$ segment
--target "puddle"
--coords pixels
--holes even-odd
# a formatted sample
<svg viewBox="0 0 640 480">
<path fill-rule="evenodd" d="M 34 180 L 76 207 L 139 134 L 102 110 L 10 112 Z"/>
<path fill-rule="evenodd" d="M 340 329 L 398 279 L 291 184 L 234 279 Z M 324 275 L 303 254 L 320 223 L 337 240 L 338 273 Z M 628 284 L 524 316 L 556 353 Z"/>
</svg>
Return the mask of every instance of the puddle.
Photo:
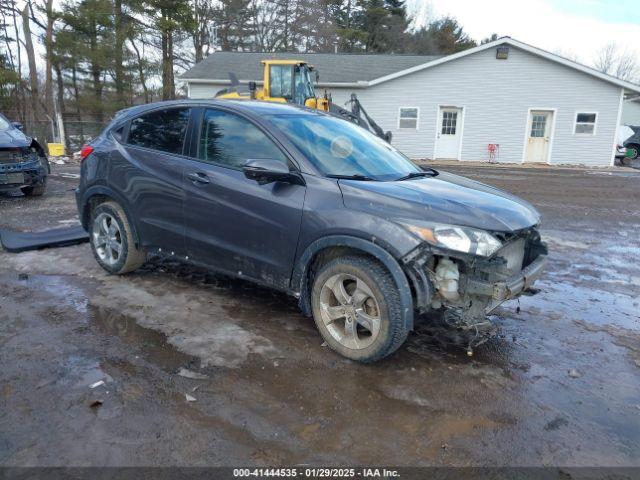
<svg viewBox="0 0 640 480">
<path fill-rule="evenodd" d="M 537 310 L 543 312 L 550 312 L 568 319 L 579 320 L 599 326 L 612 325 L 640 332 L 640 299 L 626 295 L 562 282 L 551 282 L 547 280 L 540 280 L 536 283 L 536 287 L 541 289 L 540 294 L 533 297 L 521 297 L 521 306 L 523 310 Z M 505 306 L 510 305 L 509 301 Z"/>
<path fill-rule="evenodd" d="M 29 286 L 39 288 L 56 297 L 60 304 L 68 306 L 81 313 L 87 313 L 88 299 L 86 293 L 80 288 L 70 283 L 68 277 L 53 275 L 41 276 L 43 275 L 29 275 L 23 280 Z"/>
<path fill-rule="evenodd" d="M 167 372 L 174 373 L 181 367 L 186 366 L 197 368 L 201 362 L 195 357 L 181 352 L 167 342 L 166 335 L 158 331 L 142 327 L 136 323 L 134 318 L 118 313 L 111 308 L 103 307 L 96 307 L 92 305 L 89 309 L 91 321 L 97 326 L 99 330 L 107 334 L 116 336 L 126 343 L 140 349 L 142 355 L 149 361 L 159 366 Z"/>
</svg>

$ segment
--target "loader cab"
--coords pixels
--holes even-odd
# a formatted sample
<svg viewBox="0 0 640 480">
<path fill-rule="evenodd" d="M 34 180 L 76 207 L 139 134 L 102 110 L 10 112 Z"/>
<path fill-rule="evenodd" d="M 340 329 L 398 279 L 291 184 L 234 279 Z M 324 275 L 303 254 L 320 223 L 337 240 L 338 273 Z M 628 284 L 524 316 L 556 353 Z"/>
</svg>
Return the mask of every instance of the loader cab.
<svg viewBox="0 0 640 480">
<path fill-rule="evenodd" d="M 285 103 L 293 103 L 313 108 L 316 108 L 317 101 L 314 88 L 314 79 L 316 74 L 312 66 L 303 61 L 287 60 L 262 60 L 264 67 L 264 86 L 265 100 L 270 101 L 279 101 Z"/>
</svg>

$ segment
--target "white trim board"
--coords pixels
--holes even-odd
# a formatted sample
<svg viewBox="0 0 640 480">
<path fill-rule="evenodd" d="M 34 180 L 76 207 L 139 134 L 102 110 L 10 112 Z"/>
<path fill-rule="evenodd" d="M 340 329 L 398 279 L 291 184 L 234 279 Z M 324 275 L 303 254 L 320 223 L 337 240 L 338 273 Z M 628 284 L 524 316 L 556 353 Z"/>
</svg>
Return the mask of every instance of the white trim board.
<svg viewBox="0 0 640 480">
<path fill-rule="evenodd" d="M 621 122 L 622 116 L 624 97 L 624 88 L 622 88 L 621 91 L 618 110 L 616 125 L 614 132 L 613 144 L 612 153 L 610 164 L 613 167 L 615 164 L 615 158 L 617 147 L 617 143 L 618 141 L 617 136 L 618 132 L 618 128 Z"/>
</svg>

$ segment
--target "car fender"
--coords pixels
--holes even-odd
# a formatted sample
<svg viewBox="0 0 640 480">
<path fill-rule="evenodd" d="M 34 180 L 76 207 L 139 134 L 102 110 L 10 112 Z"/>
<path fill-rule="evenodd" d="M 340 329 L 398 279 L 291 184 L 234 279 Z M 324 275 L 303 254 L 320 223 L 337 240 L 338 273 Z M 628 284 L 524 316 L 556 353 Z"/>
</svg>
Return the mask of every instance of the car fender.
<svg viewBox="0 0 640 480">
<path fill-rule="evenodd" d="M 88 231 L 88 214 L 87 209 L 89 205 L 91 197 L 98 196 L 105 196 L 110 198 L 117 202 L 121 206 L 127 217 L 128 222 L 131 227 L 133 237 L 138 245 L 140 242 L 137 226 L 133 216 L 131 215 L 128 203 L 124 197 L 106 185 L 93 185 L 85 190 L 82 195 L 77 201 L 78 205 L 80 219 L 83 227 Z"/>
<path fill-rule="evenodd" d="M 392 276 L 398 288 L 402 305 L 403 319 L 405 327 L 409 329 L 413 329 L 413 302 L 409 282 L 400 264 L 390 253 L 380 246 L 361 238 L 344 235 L 330 235 L 319 239 L 310 244 L 305 250 L 298 261 L 293 271 L 291 283 L 293 289 L 300 297 L 300 305 L 304 313 L 310 314 L 310 299 L 303 293 L 308 289 L 307 280 L 308 270 L 312 260 L 318 252 L 329 247 L 348 247 L 360 250 L 374 257 L 386 267 Z"/>
</svg>

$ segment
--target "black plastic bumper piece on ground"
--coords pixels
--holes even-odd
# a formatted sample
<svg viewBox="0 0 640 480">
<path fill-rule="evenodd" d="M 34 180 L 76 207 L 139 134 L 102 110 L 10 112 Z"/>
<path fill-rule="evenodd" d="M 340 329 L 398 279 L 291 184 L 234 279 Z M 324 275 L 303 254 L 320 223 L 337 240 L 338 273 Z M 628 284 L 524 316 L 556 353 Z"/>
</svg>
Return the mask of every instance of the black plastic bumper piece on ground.
<svg viewBox="0 0 640 480">
<path fill-rule="evenodd" d="M 21 232 L 5 229 L 0 229 L 0 242 L 6 251 L 14 253 L 45 248 L 54 248 L 67 246 L 87 242 L 89 239 L 89 235 L 81 225 L 70 227 L 53 229 L 39 232 Z"/>
</svg>

